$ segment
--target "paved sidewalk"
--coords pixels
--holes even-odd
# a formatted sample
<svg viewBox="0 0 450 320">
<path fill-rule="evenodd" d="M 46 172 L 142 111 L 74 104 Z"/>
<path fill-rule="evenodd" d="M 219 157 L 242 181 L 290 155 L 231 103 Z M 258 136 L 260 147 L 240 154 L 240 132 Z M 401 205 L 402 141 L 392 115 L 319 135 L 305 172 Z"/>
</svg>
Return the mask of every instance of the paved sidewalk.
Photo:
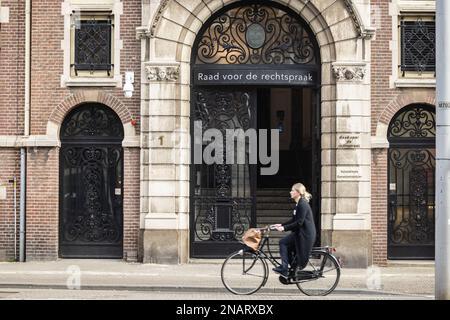
<svg viewBox="0 0 450 320">
<path fill-rule="evenodd" d="M 220 275 L 221 261 L 194 261 L 188 264 L 178 265 L 168 265 L 129 263 L 119 260 L 99 260 L 65 259 L 51 262 L 0 263 L 0 288 L 31 288 L 54 289 L 66 289 L 80 284 L 81 289 L 100 290 L 170 291 L 197 292 L 225 292 Z M 432 298 L 434 294 L 434 264 L 426 265 L 398 265 L 381 268 L 357 269 L 343 268 L 340 281 L 335 292 L 353 294 L 366 294 L 407 295 Z M 298 293 L 296 286 L 280 284 L 278 277 L 271 271 L 268 283 L 260 292 L 275 293 L 280 292 L 287 293 L 291 292 Z"/>
</svg>

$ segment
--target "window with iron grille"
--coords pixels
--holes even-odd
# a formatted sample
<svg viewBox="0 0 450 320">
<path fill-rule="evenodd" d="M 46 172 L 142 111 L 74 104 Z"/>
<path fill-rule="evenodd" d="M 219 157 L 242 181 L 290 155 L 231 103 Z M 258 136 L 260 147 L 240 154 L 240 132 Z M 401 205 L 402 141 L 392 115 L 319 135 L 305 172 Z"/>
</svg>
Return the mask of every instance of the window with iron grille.
<svg viewBox="0 0 450 320">
<path fill-rule="evenodd" d="M 98 71 L 105 72 L 109 77 L 113 68 L 112 57 L 112 35 L 113 25 L 111 16 L 87 16 L 81 18 L 74 23 L 73 42 L 74 49 L 72 63 L 71 65 L 76 77 L 81 73 L 89 72 L 91 75 Z"/>
<path fill-rule="evenodd" d="M 414 19 L 402 17 L 400 24 L 401 46 L 401 59 L 400 70 L 404 77 L 406 72 L 413 72 L 419 74 L 430 72 L 435 73 L 435 62 L 436 58 L 435 43 L 435 23 L 434 18 L 422 19 L 424 18 L 416 18 Z"/>
</svg>

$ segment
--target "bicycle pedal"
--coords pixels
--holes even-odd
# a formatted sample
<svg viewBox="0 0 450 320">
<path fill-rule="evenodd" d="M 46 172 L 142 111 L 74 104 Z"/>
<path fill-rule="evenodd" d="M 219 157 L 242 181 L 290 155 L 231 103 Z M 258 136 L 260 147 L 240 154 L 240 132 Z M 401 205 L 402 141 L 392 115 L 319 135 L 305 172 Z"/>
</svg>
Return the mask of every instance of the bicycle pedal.
<svg viewBox="0 0 450 320">
<path fill-rule="evenodd" d="M 278 279 L 279 279 L 280 283 L 285 284 L 283 285 L 287 285 L 291 284 L 291 281 L 287 278 L 286 278 L 280 275 Z"/>
</svg>

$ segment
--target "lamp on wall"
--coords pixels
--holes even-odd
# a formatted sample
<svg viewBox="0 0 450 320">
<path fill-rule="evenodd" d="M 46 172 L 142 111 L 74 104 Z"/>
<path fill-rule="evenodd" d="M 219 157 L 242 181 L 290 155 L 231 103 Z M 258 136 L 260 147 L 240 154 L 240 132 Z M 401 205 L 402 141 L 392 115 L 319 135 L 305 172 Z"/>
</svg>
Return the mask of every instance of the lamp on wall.
<svg viewBox="0 0 450 320">
<path fill-rule="evenodd" d="M 134 82 L 134 72 L 125 72 L 125 83 L 123 87 L 124 95 L 127 98 L 131 98 L 134 90 L 133 84 Z"/>
</svg>

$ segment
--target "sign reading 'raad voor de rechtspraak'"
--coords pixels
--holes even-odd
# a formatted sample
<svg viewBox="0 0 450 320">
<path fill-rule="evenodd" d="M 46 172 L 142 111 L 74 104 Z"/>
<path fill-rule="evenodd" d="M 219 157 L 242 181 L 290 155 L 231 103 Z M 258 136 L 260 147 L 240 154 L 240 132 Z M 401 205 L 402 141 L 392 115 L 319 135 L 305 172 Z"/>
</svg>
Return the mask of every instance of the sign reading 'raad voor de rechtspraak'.
<svg viewBox="0 0 450 320">
<path fill-rule="evenodd" d="M 271 69 L 265 68 L 252 69 L 193 69 L 194 84 L 197 85 L 312 85 L 316 84 L 317 78 L 317 73 L 315 70 L 293 69 Z"/>
</svg>

